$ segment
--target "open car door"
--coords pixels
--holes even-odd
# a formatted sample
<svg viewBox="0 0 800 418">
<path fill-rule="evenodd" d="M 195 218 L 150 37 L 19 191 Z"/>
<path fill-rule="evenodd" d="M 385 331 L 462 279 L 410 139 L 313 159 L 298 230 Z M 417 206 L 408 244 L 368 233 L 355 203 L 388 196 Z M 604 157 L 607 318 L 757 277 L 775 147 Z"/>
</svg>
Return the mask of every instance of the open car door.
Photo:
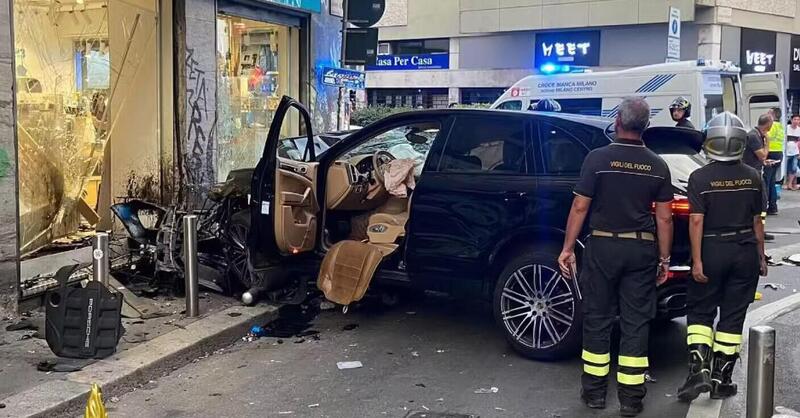
<svg viewBox="0 0 800 418">
<path fill-rule="evenodd" d="M 759 116 L 765 113 L 771 108 L 778 108 L 782 110 L 781 120 L 774 122 L 786 127 L 785 113 L 787 109 L 786 102 L 784 84 L 782 74 L 778 72 L 769 72 L 771 73 L 749 74 L 742 76 L 742 85 L 744 106 L 743 118 L 747 126 L 753 127 L 757 122 Z M 786 170 L 786 164 L 782 164 L 780 172 L 776 180 L 781 180 Z"/>
<path fill-rule="evenodd" d="M 318 236 L 318 227 L 319 207 L 317 193 L 317 164 L 314 146 L 314 136 L 309 113 L 306 107 L 292 98 L 284 96 L 275 112 L 270 128 L 262 156 L 254 171 L 252 179 L 250 208 L 251 224 L 248 236 L 248 260 L 254 272 L 273 267 L 284 257 L 288 257 L 311 251 L 315 248 Z M 278 157 L 278 148 L 287 115 L 292 108 L 300 114 L 300 127 L 305 129 L 307 139 L 303 162 Z"/>
</svg>

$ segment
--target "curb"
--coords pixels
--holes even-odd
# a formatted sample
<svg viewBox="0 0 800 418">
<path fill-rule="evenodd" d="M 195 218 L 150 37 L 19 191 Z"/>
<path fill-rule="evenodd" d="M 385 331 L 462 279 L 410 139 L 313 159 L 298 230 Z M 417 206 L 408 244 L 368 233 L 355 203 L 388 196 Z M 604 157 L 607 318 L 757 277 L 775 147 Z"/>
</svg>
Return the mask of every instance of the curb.
<svg viewBox="0 0 800 418">
<path fill-rule="evenodd" d="M 63 380 L 49 381 L 1 400 L 6 406 L 0 413 L 2 417 L 55 417 L 79 415 L 83 409 L 92 383 L 97 383 L 102 389 L 105 402 L 114 396 L 121 396 L 137 385 L 159 377 L 177 367 L 183 366 L 206 353 L 228 346 L 242 337 L 253 323 L 264 323 L 278 311 L 276 307 L 263 305 L 254 307 L 235 306 L 200 319 L 181 329 L 177 329 L 108 358 L 94 363 L 77 372 L 67 374 Z M 231 312 L 241 316 L 230 316 Z"/>
<path fill-rule="evenodd" d="M 739 367 L 734 375 L 734 380 L 738 383 L 739 389 L 738 400 L 744 401 L 741 397 L 746 394 L 746 378 L 744 368 L 747 361 L 747 353 L 749 333 L 749 328 L 753 326 L 765 324 L 782 315 L 790 311 L 800 308 L 800 294 L 794 294 L 754 310 L 748 314 L 743 329 L 743 340 L 740 355 L 740 364 L 744 367 Z M 720 418 L 723 404 L 723 400 L 712 400 L 708 397 L 701 400 L 696 400 L 692 402 L 685 418 Z M 729 400 L 734 401 L 733 397 Z"/>
</svg>

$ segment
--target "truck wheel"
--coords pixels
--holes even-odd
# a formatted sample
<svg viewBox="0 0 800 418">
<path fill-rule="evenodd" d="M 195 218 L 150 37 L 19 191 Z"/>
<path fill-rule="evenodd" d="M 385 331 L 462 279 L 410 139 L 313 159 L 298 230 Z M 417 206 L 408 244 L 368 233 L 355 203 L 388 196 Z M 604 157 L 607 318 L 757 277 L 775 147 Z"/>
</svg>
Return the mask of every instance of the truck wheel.
<svg viewBox="0 0 800 418">
<path fill-rule="evenodd" d="M 496 321 L 514 350 L 526 357 L 538 360 L 556 360 L 566 358 L 575 354 L 579 348 L 582 334 L 582 322 L 581 305 L 575 282 L 562 276 L 557 265 L 558 253 L 545 249 L 531 249 L 509 259 L 496 282 L 493 301 L 493 308 Z"/>
</svg>

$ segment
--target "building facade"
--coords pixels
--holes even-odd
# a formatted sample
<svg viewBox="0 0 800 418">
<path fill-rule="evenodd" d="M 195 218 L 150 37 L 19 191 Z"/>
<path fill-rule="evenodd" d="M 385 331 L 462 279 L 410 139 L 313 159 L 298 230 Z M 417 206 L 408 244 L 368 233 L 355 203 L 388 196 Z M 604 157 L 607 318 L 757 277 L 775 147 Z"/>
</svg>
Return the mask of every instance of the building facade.
<svg viewBox="0 0 800 418">
<path fill-rule="evenodd" d="M 13 312 L 31 288 L 29 280 L 72 261 L 91 262 L 90 239 L 95 231 L 113 229 L 110 205 L 132 198 L 190 209 L 214 183 L 224 180 L 231 170 L 253 167 L 260 158 L 273 113 L 282 95 L 291 95 L 310 107 L 314 128 L 327 132 L 337 127 L 338 89 L 322 84 L 321 67 L 338 67 L 341 48 L 341 2 L 317 0 L 0 0 L 0 192 L 0 316 Z M 299 116 L 285 126 L 287 136 L 300 132 Z"/>
<path fill-rule="evenodd" d="M 677 7 L 682 14 L 680 60 L 723 59 L 742 64 L 743 72 L 780 71 L 784 74 L 790 100 L 797 109 L 800 68 L 800 2 L 793 0 L 762 1 L 756 0 L 580 0 L 561 1 L 533 0 L 405 0 L 403 4 L 407 18 L 404 24 L 395 22 L 380 28 L 379 60 L 376 66 L 367 68 L 367 100 L 370 105 L 444 107 L 452 103 L 472 104 L 493 102 L 502 92 L 524 76 L 565 68 L 583 67 L 594 71 L 613 70 L 666 61 L 669 7 Z"/>
</svg>

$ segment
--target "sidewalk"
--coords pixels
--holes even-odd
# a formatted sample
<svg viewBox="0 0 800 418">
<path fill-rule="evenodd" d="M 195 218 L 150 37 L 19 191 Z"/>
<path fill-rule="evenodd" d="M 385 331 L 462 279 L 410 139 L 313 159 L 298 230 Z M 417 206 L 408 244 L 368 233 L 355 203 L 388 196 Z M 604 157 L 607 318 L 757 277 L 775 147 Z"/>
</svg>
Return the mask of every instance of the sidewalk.
<svg viewBox="0 0 800 418">
<path fill-rule="evenodd" d="M 85 406 L 86 396 L 92 383 L 100 384 L 106 402 L 112 397 L 121 395 L 196 359 L 228 346 L 246 334 L 250 326 L 267 322 L 277 308 L 265 305 L 250 307 L 239 306 L 231 299 L 206 293 L 200 304 L 202 315 L 198 318 L 188 318 L 181 314 L 184 304 L 182 299 L 161 300 L 161 308 L 168 316 L 142 320 L 122 320 L 126 329 L 116 354 L 101 360 L 58 359 L 49 349 L 45 340 L 37 338 L 35 330 L 6 331 L 6 327 L 16 321 L 0 320 L 0 409 L 0 418 L 14 418 L 26 416 L 73 416 Z M 43 372 L 37 370 L 37 364 L 47 360 L 57 360 L 59 364 L 79 366 L 80 370 L 72 372 Z M 34 314 L 30 319 L 34 324 L 44 320 L 43 314 Z"/>
<path fill-rule="evenodd" d="M 775 383 L 775 407 L 781 406 L 800 411 L 800 309 L 792 311 L 777 318 L 767 324 L 776 329 L 776 357 L 775 366 L 776 370 Z"/>
</svg>

